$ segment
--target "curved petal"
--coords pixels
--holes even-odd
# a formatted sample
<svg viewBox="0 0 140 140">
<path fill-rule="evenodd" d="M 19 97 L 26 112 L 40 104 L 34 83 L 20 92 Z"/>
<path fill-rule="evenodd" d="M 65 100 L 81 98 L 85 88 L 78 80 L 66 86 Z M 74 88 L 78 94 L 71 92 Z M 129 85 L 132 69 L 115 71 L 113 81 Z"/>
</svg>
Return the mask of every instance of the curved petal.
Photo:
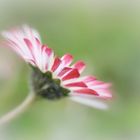
<svg viewBox="0 0 140 140">
<path fill-rule="evenodd" d="M 64 69 L 62 68 L 68 67 L 71 63 L 73 59 L 72 55 L 68 54 L 66 54 L 60 59 L 61 61 L 61 63 L 60 64 L 54 72 L 56 75 L 60 75 L 58 74 Z"/>
<path fill-rule="evenodd" d="M 71 67 L 74 68 L 78 69 L 79 73 L 82 73 L 84 70 L 86 66 L 84 62 L 83 61 L 79 61 L 77 62 Z"/>
<path fill-rule="evenodd" d="M 78 78 L 80 75 L 77 69 L 73 69 L 65 75 L 62 79 L 63 81 L 71 79 Z"/>
<path fill-rule="evenodd" d="M 103 103 L 103 102 L 96 99 L 92 99 L 84 97 L 78 96 L 71 96 L 70 99 L 76 102 L 86 105 L 90 107 L 92 107 L 105 110 L 109 108 L 108 107 L 107 104 Z"/>
</svg>

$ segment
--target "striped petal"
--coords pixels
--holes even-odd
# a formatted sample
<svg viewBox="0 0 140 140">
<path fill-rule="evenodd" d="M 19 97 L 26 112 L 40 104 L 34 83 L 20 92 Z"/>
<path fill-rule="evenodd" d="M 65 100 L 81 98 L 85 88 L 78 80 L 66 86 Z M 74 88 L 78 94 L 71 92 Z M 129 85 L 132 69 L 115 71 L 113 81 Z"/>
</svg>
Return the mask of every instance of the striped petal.
<svg viewBox="0 0 140 140">
<path fill-rule="evenodd" d="M 46 69 L 51 71 L 51 69 L 53 65 L 54 61 L 54 53 L 52 49 L 47 47 L 46 45 L 46 53 L 48 57 L 48 69 Z"/>
<path fill-rule="evenodd" d="M 81 88 L 83 89 L 74 90 L 75 93 L 84 94 L 94 95 L 98 96 L 99 94 L 94 90 L 87 88 L 83 88 L 85 89 Z"/>
<path fill-rule="evenodd" d="M 78 78 L 80 75 L 77 69 L 73 69 L 65 75 L 62 79 L 63 81 L 71 79 Z"/>
<path fill-rule="evenodd" d="M 72 68 L 66 67 L 64 67 L 60 72 L 58 75 L 58 77 L 62 78 L 60 77 L 62 77 L 72 70 Z"/>
<path fill-rule="evenodd" d="M 79 61 L 76 63 L 71 67 L 78 69 L 79 73 L 82 73 L 85 68 L 85 63 L 83 61 Z"/>
<path fill-rule="evenodd" d="M 61 62 L 60 58 L 56 57 L 54 60 L 54 62 L 52 66 L 51 71 L 54 72 L 59 66 Z"/>
<path fill-rule="evenodd" d="M 62 62 L 64 66 L 69 66 L 71 63 L 73 59 L 73 56 L 70 54 L 65 54 L 61 59 Z"/>
<path fill-rule="evenodd" d="M 54 71 L 56 75 L 60 75 L 59 74 L 63 69 L 64 68 L 70 65 L 73 59 L 72 55 L 68 54 L 66 54 L 61 58 L 61 62 L 57 69 Z"/>
<path fill-rule="evenodd" d="M 70 83 L 63 86 L 70 87 L 84 87 L 84 88 L 88 86 L 83 82 L 72 82 L 74 83 Z"/>
<path fill-rule="evenodd" d="M 35 30 L 31 28 L 28 26 L 24 25 L 21 29 L 17 28 L 14 29 L 9 31 L 4 31 L 2 34 L 6 40 L 6 44 L 21 56 L 25 61 L 38 68 L 43 73 L 47 73 L 45 72 L 50 71 L 52 74 L 53 79 L 58 79 L 61 81 L 60 83 L 62 87 L 66 88 L 72 92 L 69 94 L 71 99 L 73 100 L 87 105 L 96 107 L 101 108 L 105 108 L 107 107 L 103 104 L 96 101 L 95 98 L 96 97 L 99 99 L 104 99 L 111 98 L 112 96 L 110 89 L 111 84 L 109 83 L 105 83 L 96 79 L 96 77 L 92 76 L 88 76 L 80 77 L 81 73 L 84 71 L 85 67 L 85 63 L 82 61 L 78 61 L 72 65 L 71 64 L 73 60 L 73 58 L 71 54 L 66 54 L 60 58 L 56 56 L 54 56 L 54 52 L 52 49 L 45 45 L 41 44 L 40 37 L 39 33 Z"/>
</svg>

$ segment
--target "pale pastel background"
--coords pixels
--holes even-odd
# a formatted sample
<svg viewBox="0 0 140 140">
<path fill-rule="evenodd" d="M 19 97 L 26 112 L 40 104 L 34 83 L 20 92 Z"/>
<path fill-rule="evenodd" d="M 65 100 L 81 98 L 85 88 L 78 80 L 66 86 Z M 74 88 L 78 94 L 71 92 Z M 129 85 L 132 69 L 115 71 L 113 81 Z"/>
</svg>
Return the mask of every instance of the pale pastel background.
<svg viewBox="0 0 140 140">
<path fill-rule="evenodd" d="M 51 102 L 44 100 L 41 102 L 37 102 L 28 110 L 22 115 L 8 125 L 0 129 L 0 140 L 139 140 L 140 138 L 140 60 L 140 1 L 136 0 L 53 0 L 0 0 L 0 30 L 6 29 L 10 27 L 26 23 L 38 29 L 42 37 L 42 41 L 52 47 L 58 55 L 62 55 L 67 52 L 71 53 L 75 56 L 75 60 L 81 59 L 85 61 L 87 65 L 86 73 L 95 74 L 100 79 L 107 81 L 113 82 L 114 98 L 110 105 L 110 109 L 107 111 L 102 111 L 94 109 L 66 100 L 61 100 L 57 102 Z M 0 116 L 19 104 L 26 96 L 28 92 L 28 75 L 29 73 L 27 65 L 14 53 L 9 49 L 2 47 L 0 49 Z"/>
</svg>

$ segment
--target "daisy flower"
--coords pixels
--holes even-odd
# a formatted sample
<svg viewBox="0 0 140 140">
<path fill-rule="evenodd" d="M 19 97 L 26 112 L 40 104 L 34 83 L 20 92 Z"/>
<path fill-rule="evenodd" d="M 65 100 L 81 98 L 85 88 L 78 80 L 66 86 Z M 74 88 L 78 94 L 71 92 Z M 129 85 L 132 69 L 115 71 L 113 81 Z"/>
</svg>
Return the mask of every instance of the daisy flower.
<svg viewBox="0 0 140 140">
<path fill-rule="evenodd" d="M 112 95 L 109 88 L 110 88 L 110 83 L 105 83 L 99 80 L 97 80 L 95 76 L 81 76 L 81 74 L 85 68 L 86 67 L 84 62 L 82 61 L 78 61 L 72 64 L 73 60 L 73 56 L 70 54 L 66 54 L 61 57 L 59 57 L 55 55 L 53 50 L 46 45 L 43 45 L 41 42 L 40 36 L 38 32 L 34 29 L 33 29 L 26 25 L 25 25 L 20 28 L 16 28 L 9 31 L 6 31 L 2 32 L 2 34 L 6 41 L 6 45 L 7 45 L 11 48 L 31 66 L 32 70 L 32 74 L 31 78 L 32 88 L 34 92 L 37 96 L 40 96 L 49 100 L 53 100 L 60 99 L 64 97 L 68 97 L 74 101 L 93 107 L 104 109 L 108 108 L 107 107 L 103 100 L 108 99 L 112 97 Z"/>
</svg>

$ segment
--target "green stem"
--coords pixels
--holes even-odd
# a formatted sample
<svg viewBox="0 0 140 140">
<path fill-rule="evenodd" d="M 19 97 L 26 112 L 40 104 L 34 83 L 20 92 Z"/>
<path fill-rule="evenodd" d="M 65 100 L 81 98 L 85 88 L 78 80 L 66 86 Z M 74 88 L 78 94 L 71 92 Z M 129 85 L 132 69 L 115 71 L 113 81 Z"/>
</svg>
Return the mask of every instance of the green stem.
<svg viewBox="0 0 140 140">
<path fill-rule="evenodd" d="M 2 125 L 9 122 L 10 121 L 15 118 L 20 114 L 24 112 L 34 101 L 36 98 L 36 96 L 32 91 L 21 104 L 11 111 L 4 115 L 5 116 L 0 117 L 0 125 Z"/>
</svg>

